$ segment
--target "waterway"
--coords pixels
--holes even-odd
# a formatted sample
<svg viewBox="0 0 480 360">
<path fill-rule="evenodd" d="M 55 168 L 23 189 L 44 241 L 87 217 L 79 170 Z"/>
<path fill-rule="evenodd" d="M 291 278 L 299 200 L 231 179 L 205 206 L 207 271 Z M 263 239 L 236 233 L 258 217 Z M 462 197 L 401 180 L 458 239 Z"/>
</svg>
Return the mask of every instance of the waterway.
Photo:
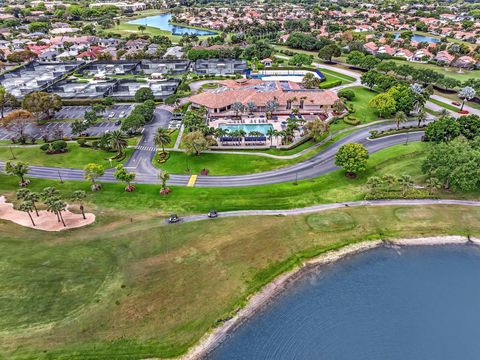
<svg viewBox="0 0 480 360">
<path fill-rule="evenodd" d="M 200 36 L 209 35 L 215 35 L 217 32 L 211 31 L 191 28 L 179 25 L 175 25 L 170 23 L 173 14 L 165 13 L 167 14 L 163 14 L 141 18 L 129 21 L 128 24 L 141 25 L 153 27 L 170 32 L 174 35 L 192 34 Z"/>
<path fill-rule="evenodd" d="M 234 331 L 232 335 L 209 356 L 209 360 L 264 359 L 380 360 L 471 359 L 480 359 L 480 343 L 477 338 L 480 333 L 480 248 L 468 245 L 450 246 L 382 247 L 349 257 L 334 264 L 321 267 L 298 280 L 268 306 Z"/>
</svg>

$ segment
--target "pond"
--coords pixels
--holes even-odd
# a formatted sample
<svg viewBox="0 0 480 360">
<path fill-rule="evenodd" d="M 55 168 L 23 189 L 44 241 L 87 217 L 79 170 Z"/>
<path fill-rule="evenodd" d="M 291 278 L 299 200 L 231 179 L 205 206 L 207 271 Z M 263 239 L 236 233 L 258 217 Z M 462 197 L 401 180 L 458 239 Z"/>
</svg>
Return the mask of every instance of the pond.
<svg viewBox="0 0 480 360">
<path fill-rule="evenodd" d="M 415 34 L 411 37 L 411 41 L 418 42 L 437 43 L 441 42 L 441 40 L 440 39 L 429 36 L 419 34 Z M 395 33 L 395 39 L 399 38 L 400 37 L 400 33 Z"/>
<path fill-rule="evenodd" d="M 215 35 L 217 32 L 211 31 L 191 28 L 179 25 L 174 25 L 170 23 L 173 14 L 163 14 L 141 18 L 129 21 L 128 24 L 141 25 L 153 27 L 170 32 L 172 35 L 176 35 L 191 34 L 199 36 L 211 35 Z"/>
<path fill-rule="evenodd" d="M 242 325 L 207 358 L 211 360 L 262 359 L 288 360 L 293 359 L 349 360 L 354 359 L 382 360 L 451 359 L 480 359 L 480 343 L 478 339 L 480 328 L 480 250 L 476 246 L 453 246 L 392 248 L 380 248 L 352 256 L 335 264 L 324 267 L 301 278 L 264 310 Z"/>
</svg>

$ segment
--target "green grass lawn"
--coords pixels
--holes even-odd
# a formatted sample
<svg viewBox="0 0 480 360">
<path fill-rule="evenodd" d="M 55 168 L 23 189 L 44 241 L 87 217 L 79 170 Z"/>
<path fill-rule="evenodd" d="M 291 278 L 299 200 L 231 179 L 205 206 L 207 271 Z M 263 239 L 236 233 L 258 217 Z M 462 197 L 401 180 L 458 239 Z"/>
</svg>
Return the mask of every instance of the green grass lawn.
<svg viewBox="0 0 480 360">
<path fill-rule="evenodd" d="M 115 153 L 81 147 L 76 143 L 68 143 L 69 151 L 66 153 L 49 155 L 42 151 L 38 145 L 24 146 L 18 147 L 12 146 L 10 151 L 10 146 L 0 145 L 0 160 L 5 161 L 10 160 L 15 161 L 22 161 L 27 162 L 31 165 L 74 168 L 82 168 L 89 163 L 98 163 L 106 168 L 111 166 L 108 158 L 115 156 Z M 126 149 L 127 160 L 133 152 L 133 149 Z M 16 159 L 12 159 L 11 149 Z M 119 163 L 114 161 L 113 165 Z"/>
<path fill-rule="evenodd" d="M 40 179 L 32 179 L 31 189 L 41 191 L 44 187 L 53 185 L 57 187 L 69 197 L 71 192 L 78 189 L 86 190 L 89 195 L 88 201 L 95 207 L 114 207 L 120 210 L 143 210 L 148 209 L 157 211 L 166 215 L 170 213 L 186 214 L 207 212 L 212 208 L 222 211 L 250 209 L 282 209 L 308 206 L 320 203 L 328 203 L 363 199 L 367 190 L 364 185 L 369 176 L 389 173 L 397 175 L 410 174 L 418 183 L 424 179 L 420 170 L 421 162 L 425 155 L 425 143 L 415 142 L 408 145 L 398 145 L 372 154 L 369 160 L 367 171 L 354 180 L 345 177 L 343 171 L 339 170 L 316 178 L 298 181 L 298 185 L 286 183 L 249 187 L 217 188 L 209 188 L 172 186 L 172 193 L 167 196 L 159 196 L 159 185 L 137 184 L 137 190 L 133 193 L 124 193 L 124 184 L 104 183 L 102 191 L 95 193 L 89 192 L 89 183 L 83 182 L 67 181 L 61 185 L 56 181 Z M 10 193 L 17 188 L 18 178 L 0 175 L 0 194 Z M 477 198 L 477 193 L 463 195 L 467 198 Z M 458 194 L 451 194 L 447 193 L 443 196 L 461 196 Z"/>
<path fill-rule="evenodd" d="M 174 130 L 173 132 L 169 134 L 170 136 L 171 141 L 170 142 L 167 146 L 164 147 L 169 148 L 173 148 L 175 144 L 179 134 L 179 130 Z"/>
<path fill-rule="evenodd" d="M 451 104 L 445 103 L 441 101 L 431 98 L 430 97 L 429 101 L 448 110 L 450 110 L 454 112 L 458 112 L 460 109 L 460 108 L 455 106 Z"/>
<path fill-rule="evenodd" d="M 355 111 L 352 115 L 363 123 L 373 122 L 374 121 L 379 120 L 379 117 L 375 110 L 374 110 L 368 106 L 369 101 L 379 93 L 368 89 L 364 87 L 352 87 L 347 89 L 355 91 L 355 98 L 351 101 L 347 101 L 347 105 L 352 103 Z"/>
<path fill-rule="evenodd" d="M 469 70 L 463 70 L 460 74 L 457 68 L 445 67 L 438 66 L 434 64 L 429 64 L 419 63 L 408 61 L 404 61 L 395 59 L 391 61 L 393 61 L 398 65 L 402 65 L 406 64 L 416 68 L 425 69 L 430 69 L 442 74 L 447 77 L 454 78 L 462 82 L 472 78 L 476 79 L 480 78 L 480 70 L 467 71 Z"/>
<path fill-rule="evenodd" d="M 127 24 L 128 21 L 132 20 L 132 18 L 128 18 L 126 22 L 121 23 L 117 26 L 115 26 L 107 30 L 121 35 L 126 36 L 132 33 L 142 33 L 138 29 L 139 25 L 135 24 Z M 170 38 L 171 41 L 177 43 L 181 40 L 181 36 L 176 35 L 172 35 L 172 33 L 168 31 L 159 29 L 159 28 L 149 26 L 145 26 L 144 34 L 148 34 L 152 37 L 158 35 L 166 36 Z M 209 36 L 199 36 L 199 39 L 208 39 L 211 35 Z M 213 31 L 212 29 L 208 31 Z"/>
<path fill-rule="evenodd" d="M 57 233 L 50 233 L 24 228 L 9 222 L 0 221 L 0 249 L 2 253 L 0 284 L 2 295 L 0 302 L 0 357 L 7 359 L 122 359 L 161 358 L 177 356 L 185 352 L 213 327 L 220 324 L 246 303 L 246 299 L 280 274 L 298 266 L 305 260 L 331 250 L 360 241 L 438 235 L 465 235 L 480 236 L 480 208 L 436 205 L 419 207 L 399 206 L 348 208 L 292 217 L 261 217 L 229 218 L 167 226 L 153 213 L 114 212 L 104 208 L 97 218 L 97 223 L 86 228 Z"/>
<path fill-rule="evenodd" d="M 463 100 L 458 97 L 458 93 L 456 93 L 450 94 L 437 91 L 435 91 L 435 94 L 449 99 L 452 101 L 457 101 L 455 102 L 461 103 L 462 101 Z M 476 109 L 480 109 L 480 104 L 473 101 L 468 101 L 464 104 Z"/>
</svg>

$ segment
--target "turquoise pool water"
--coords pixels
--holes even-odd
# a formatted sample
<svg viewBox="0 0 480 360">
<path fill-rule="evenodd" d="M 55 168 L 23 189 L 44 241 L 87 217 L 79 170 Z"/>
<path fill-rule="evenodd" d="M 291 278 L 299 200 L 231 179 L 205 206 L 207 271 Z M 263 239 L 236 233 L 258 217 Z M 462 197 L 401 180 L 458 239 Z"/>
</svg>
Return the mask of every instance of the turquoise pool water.
<svg viewBox="0 0 480 360">
<path fill-rule="evenodd" d="M 162 15 L 151 16 L 143 18 L 133 20 L 128 22 L 128 24 L 141 25 L 153 27 L 158 28 L 162 30 L 168 31 L 175 35 L 191 34 L 200 36 L 209 35 L 213 35 L 217 32 L 204 30 L 190 28 L 182 26 L 176 25 L 171 24 L 170 22 L 172 15 L 170 14 L 160 14 Z"/>
<path fill-rule="evenodd" d="M 242 130 L 246 132 L 248 134 L 251 132 L 256 131 L 266 135 L 267 131 L 274 127 L 270 124 L 240 124 L 234 125 L 224 124 L 220 124 L 220 128 L 224 129 L 228 129 L 230 132 L 235 131 Z"/>
</svg>

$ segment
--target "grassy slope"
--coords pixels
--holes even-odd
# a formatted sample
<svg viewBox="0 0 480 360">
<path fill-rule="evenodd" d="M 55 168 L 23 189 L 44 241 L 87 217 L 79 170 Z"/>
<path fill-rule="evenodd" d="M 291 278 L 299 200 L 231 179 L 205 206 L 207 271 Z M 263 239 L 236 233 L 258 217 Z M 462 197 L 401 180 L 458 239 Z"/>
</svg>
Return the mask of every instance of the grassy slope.
<svg viewBox="0 0 480 360">
<path fill-rule="evenodd" d="M 456 206 L 436 206 L 414 207 L 397 206 L 372 208 L 352 208 L 294 217 L 264 217 L 230 218 L 158 228 L 162 222 L 150 212 L 139 215 L 133 224 L 129 221 L 130 213 L 114 214 L 106 210 L 99 216 L 98 223 L 90 227 L 58 234 L 39 232 L 0 221 L 0 248 L 3 253 L 0 282 L 2 297 L 0 303 L 0 355 L 10 359 L 49 359 L 53 358 L 72 359 L 131 359 L 172 356 L 185 352 L 209 329 L 219 323 L 245 302 L 246 297 L 259 289 L 279 274 L 297 265 L 302 260 L 349 243 L 368 239 L 450 234 L 480 235 L 480 208 L 467 208 Z"/>
<path fill-rule="evenodd" d="M 355 97 L 352 101 L 348 101 L 347 104 L 353 104 L 355 111 L 352 115 L 358 119 L 363 123 L 366 123 L 378 120 L 379 118 L 377 113 L 373 109 L 369 108 L 368 104 L 370 100 L 379 94 L 375 92 L 364 87 L 351 87 L 350 89 L 355 92 Z"/>
<path fill-rule="evenodd" d="M 16 159 L 12 161 L 24 161 L 32 165 L 74 168 L 82 168 L 89 163 L 96 163 L 104 166 L 105 168 L 110 167 L 109 157 L 115 156 L 115 153 L 107 152 L 100 150 L 94 150 L 90 148 L 81 148 L 77 143 L 68 143 L 69 152 L 62 154 L 57 154 L 49 155 L 44 152 L 37 146 L 11 147 Z M 11 160 L 12 156 L 10 151 L 9 146 L 0 146 L 0 160 L 4 161 Z M 132 153 L 134 149 L 126 149 L 127 159 Z"/>
<path fill-rule="evenodd" d="M 66 182 L 61 185 L 56 181 L 33 179 L 30 189 L 38 191 L 50 185 L 56 186 L 68 197 L 73 190 L 84 189 L 89 195 L 90 207 L 114 207 L 120 210 L 139 211 L 147 209 L 154 210 L 165 215 L 176 212 L 180 215 L 207 212 L 213 207 L 220 211 L 251 209 L 281 209 L 301 207 L 322 203 L 329 203 L 363 199 L 367 190 L 364 185 L 369 176 L 389 173 L 398 175 L 409 174 L 418 182 L 423 179 L 420 169 L 421 162 L 424 157 L 424 143 L 411 143 L 407 146 L 400 145 L 372 154 L 369 162 L 367 171 L 354 180 L 347 179 L 340 170 L 317 178 L 299 181 L 298 185 L 287 183 L 250 187 L 218 188 L 204 188 L 172 187 L 173 192 L 167 196 L 159 196 L 159 185 L 138 184 L 135 193 L 124 193 L 122 184 L 105 183 L 102 191 L 94 194 L 89 191 L 89 184 L 85 182 Z M 16 189 L 18 180 L 12 177 L 0 176 L 0 194 L 10 194 Z M 479 198 L 477 193 L 462 195 L 466 198 Z M 442 196 L 449 197 L 460 197 L 460 194 L 448 194 Z"/>
</svg>

